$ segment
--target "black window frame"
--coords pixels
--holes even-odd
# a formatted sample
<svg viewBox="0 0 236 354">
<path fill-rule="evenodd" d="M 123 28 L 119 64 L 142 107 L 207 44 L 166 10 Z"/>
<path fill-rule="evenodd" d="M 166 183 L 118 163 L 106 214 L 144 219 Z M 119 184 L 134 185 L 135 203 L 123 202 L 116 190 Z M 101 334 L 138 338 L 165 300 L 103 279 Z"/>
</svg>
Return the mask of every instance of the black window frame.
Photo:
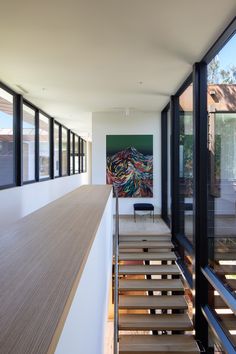
<svg viewBox="0 0 236 354">
<path fill-rule="evenodd" d="M 40 109 L 38 111 L 38 180 L 39 182 L 44 181 L 46 181 L 52 179 L 52 163 L 53 159 L 52 154 L 52 142 L 51 138 L 52 132 L 52 122 L 51 124 L 52 119 L 49 115 Z M 40 114 L 48 118 L 48 122 L 49 132 L 48 137 L 49 135 L 49 177 L 40 177 L 40 143 L 39 128 Z"/>
<path fill-rule="evenodd" d="M 83 138 L 83 173 L 86 173 L 87 171 L 87 143 Z"/>
<path fill-rule="evenodd" d="M 69 156 L 70 156 L 69 151 L 69 130 L 65 125 L 61 124 L 61 177 L 66 177 L 70 175 L 69 171 L 70 167 Z M 67 148 L 67 163 L 66 172 L 67 173 L 63 174 L 63 160 L 62 156 L 63 148 L 63 128 L 66 132 L 67 142 L 66 144 Z"/>
<path fill-rule="evenodd" d="M 36 161 L 37 163 L 37 146 L 39 137 L 38 134 L 39 132 L 37 128 L 37 108 L 26 100 L 24 99 L 23 98 L 22 107 L 22 114 L 21 135 L 22 139 L 21 143 L 22 155 L 22 165 L 21 169 L 22 181 L 22 185 L 30 184 L 32 183 L 36 183 L 37 181 L 37 174 L 38 168 Z M 34 173 L 35 177 L 33 180 L 25 181 L 24 182 L 23 175 L 23 167 L 24 169 L 23 162 L 23 108 L 24 104 L 26 106 L 35 112 L 35 155 L 35 169 Z"/>
<path fill-rule="evenodd" d="M 55 175 L 54 162 L 55 162 L 54 160 L 53 162 L 54 177 L 55 179 L 61 177 L 61 155 L 60 151 L 61 147 L 61 125 L 58 121 L 54 120 L 53 137 L 53 151 L 54 159 L 55 160 L 55 126 L 58 126 L 58 139 L 59 137 L 58 143 L 58 147 L 59 163 L 59 167 L 58 172 L 59 170 L 58 176 Z"/>
<path fill-rule="evenodd" d="M 57 121 L 43 110 L 39 108 L 23 96 L 12 89 L 2 81 L 0 81 L 0 88 L 13 96 L 13 183 L 0 186 L 0 190 L 21 186 L 33 183 L 47 181 L 51 179 L 68 176 L 82 173 L 80 162 L 81 161 L 80 154 L 80 139 L 84 140 L 77 134 L 64 125 Z M 23 181 L 23 104 L 35 111 L 35 180 Z M 49 119 L 49 177 L 40 177 L 39 172 L 39 115 L 41 114 Z M 70 170 L 70 140 L 69 131 L 73 134 L 74 139 L 78 137 L 78 172 L 75 172 L 75 161 L 74 163 L 73 174 Z M 54 125 L 59 124 L 59 176 L 54 176 Z M 68 174 L 63 176 L 62 175 L 62 126 L 66 129 L 68 134 L 67 139 L 67 168 Z M 74 162 L 76 157 L 74 156 Z"/>
<path fill-rule="evenodd" d="M 70 132 L 70 175 L 74 175 L 75 173 L 75 135 L 71 130 Z M 71 164 L 71 160 L 72 162 L 72 167 Z"/>
<path fill-rule="evenodd" d="M 80 139 L 79 135 L 75 134 L 74 135 L 74 174 L 78 174 L 80 173 L 79 170 L 80 157 L 79 156 L 79 145 Z M 79 139 L 77 140 L 78 142 L 78 150 L 77 155 L 78 153 L 77 157 L 75 153 L 76 139 Z M 75 162 L 76 158 L 78 162 L 78 170 L 76 173 L 75 166 Z"/>
<path fill-rule="evenodd" d="M 21 162 L 21 150 L 20 152 L 20 156 L 17 156 L 18 149 L 18 145 L 20 145 L 19 139 L 18 138 L 20 135 L 20 128 L 21 130 L 20 121 L 22 120 L 17 120 L 19 103 L 18 105 L 19 95 L 6 85 L 4 83 L 0 82 L 0 88 L 7 92 L 8 93 L 13 96 L 13 183 L 11 183 L 4 185 L 0 185 L 0 190 L 11 188 L 17 186 L 19 182 L 19 177 L 17 176 L 21 175 L 21 168 L 20 170 Z"/>
<path fill-rule="evenodd" d="M 218 292 L 224 301 L 235 314 L 236 310 L 236 297 L 222 282 L 213 269 L 208 266 L 208 251 L 207 228 L 208 213 L 207 202 L 207 185 L 208 181 L 207 172 L 208 153 L 207 148 L 208 127 L 207 112 L 207 66 L 211 61 L 226 44 L 236 34 L 236 16 L 226 29 L 209 50 L 200 62 L 194 64 L 192 72 L 178 90 L 175 95 L 171 97 L 170 105 L 172 109 L 172 121 L 171 156 L 172 160 L 171 165 L 172 172 L 171 177 L 172 221 L 172 239 L 177 248 L 179 256 L 177 261 L 190 288 L 192 288 L 194 308 L 195 308 L 194 319 L 196 337 L 208 351 L 208 328 L 210 328 L 219 342 L 226 351 L 230 353 L 236 352 L 236 347 L 231 341 L 221 324 L 210 307 L 208 296 L 208 290 L 211 285 Z M 178 234 L 179 228 L 178 203 L 178 129 L 176 129 L 178 117 L 178 98 L 185 89 L 191 75 L 193 79 L 193 99 L 194 135 L 194 194 L 195 198 L 194 205 L 194 243 L 192 246 L 183 235 Z M 163 161 L 167 159 L 167 113 L 166 115 L 168 104 L 162 111 L 161 117 L 163 137 L 162 138 L 162 195 L 164 199 L 167 195 L 166 177 L 167 175 L 167 164 Z M 193 256 L 193 280 L 189 279 L 189 275 L 186 271 L 179 246 Z M 168 224 L 166 203 L 162 200 L 162 216 L 164 221 Z"/>
</svg>

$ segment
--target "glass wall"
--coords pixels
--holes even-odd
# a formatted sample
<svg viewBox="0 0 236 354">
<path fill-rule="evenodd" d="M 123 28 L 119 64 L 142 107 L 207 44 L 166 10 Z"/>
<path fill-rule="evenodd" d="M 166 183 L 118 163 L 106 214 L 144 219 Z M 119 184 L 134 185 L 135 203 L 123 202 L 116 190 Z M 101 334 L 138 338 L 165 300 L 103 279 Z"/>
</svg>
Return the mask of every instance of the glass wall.
<svg viewBox="0 0 236 354">
<path fill-rule="evenodd" d="M 39 177 L 42 178 L 49 178 L 50 176 L 50 131 L 49 118 L 44 115 L 40 113 L 39 116 Z"/>
<path fill-rule="evenodd" d="M 76 134 L 75 136 L 75 152 L 74 150 L 75 158 L 75 174 L 79 173 L 79 138 Z"/>
<path fill-rule="evenodd" d="M 234 19 L 222 35 L 201 60 L 193 65 L 193 73 L 185 81 L 182 86 L 171 99 L 172 120 L 167 113 L 167 129 L 165 123 L 162 127 L 167 136 L 167 160 L 173 151 L 172 171 L 170 171 L 169 160 L 166 167 L 168 183 L 167 190 L 167 202 L 168 212 L 170 207 L 169 196 L 169 176 L 172 172 L 173 201 L 172 230 L 178 266 L 184 271 L 184 277 L 191 290 L 190 296 L 185 292 L 186 298 L 193 302 L 192 312 L 194 321 L 196 338 L 204 346 L 207 353 L 236 353 L 236 318 L 235 314 L 236 304 L 236 155 L 236 19 Z M 166 151 L 166 140 L 162 139 L 162 149 Z M 162 120 L 166 113 L 166 106 L 162 112 Z M 163 185 L 166 192 L 166 181 L 163 177 Z M 193 84 L 186 85 L 193 79 Z M 175 144 L 171 151 L 171 143 Z M 163 202 L 163 210 L 167 206 Z M 171 121 L 174 125 L 171 131 Z"/>
<path fill-rule="evenodd" d="M 54 130 L 53 134 L 54 148 L 54 166 L 51 166 L 51 135 L 50 130 L 52 119 L 29 102 L 24 101 L 20 95 L 18 100 L 15 92 L 0 82 L 0 189 L 11 187 L 25 183 L 29 183 L 50 178 L 68 175 L 68 167 L 69 161 L 71 174 L 83 172 L 87 171 L 86 142 L 73 132 L 71 132 L 70 146 L 68 141 L 68 129 L 57 122 L 54 122 Z M 19 156 L 15 153 L 18 146 L 22 147 L 22 158 L 18 159 Z M 51 168 L 54 168 L 54 177 L 51 173 Z M 71 149 L 71 153 L 69 157 L 68 153 L 69 146 Z M 22 110 L 22 117 L 17 115 Z"/>
<path fill-rule="evenodd" d="M 83 142 L 83 172 L 86 172 L 87 170 L 87 158 L 86 160 L 87 152 L 87 143 L 84 139 Z"/>
<path fill-rule="evenodd" d="M 5 186 L 11 185 L 15 183 L 14 172 L 14 140 L 13 105 L 14 97 L 9 93 L 1 88 L 0 89 L 0 187 Z"/>
<path fill-rule="evenodd" d="M 62 176 L 64 176 L 68 174 L 68 130 L 66 128 L 62 127 Z"/>
<path fill-rule="evenodd" d="M 233 312 L 219 294 L 215 291 L 213 287 L 209 284 L 208 293 L 208 302 L 222 328 L 223 328 L 227 336 L 234 345 L 236 345 L 236 318 Z M 222 352 L 222 353 L 226 353 L 227 354 L 226 352 Z"/>
<path fill-rule="evenodd" d="M 54 175 L 55 177 L 59 177 L 60 173 L 60 152 L 59 154 L 60 148 L 60 128 L 59 124 L 55 123 L 54 126 Z"/>
<path fill-rule="evenodd" d="M 168 217 L 170 225 L 170 230 L 171 228 L 171 121 L 170 108 L 167 113 L 167 207 Z"/>
<path fill-rule="evenodd" d="M 208 65 L 208 90 L 207 94 L 208 108 L 208 125 L 209 129 L 208 134 L 209 148 L 208 193 L 208 223 L 209 263 L 221 279 L 232 291 L 236 291 L 236 49 L 236 34 Z"/>
<path fill-rule="evenodd" d="M 35 179 L 35 151 L 36 133 L 35 122 L 36 124 L 35 117 L 35 110 L 31 108 L 27 105 L 23 103 L 23 125 L 22 123 L 23 131 L 23 140 L 22 144 L 23 152 L 23 181 L 25 182 L 34 181 Z"/>
<path fill-rule="evenodd" d="M 191 83 L 187 88 L 179 97 L 179 209 L 180 213 L 179 218 L 179 230 L 181 234 L 185 235 L 192 244 L 193 240 L 193 87 Z"/>
<path fill-rule="evenodd" d="M 74 134 L 72 133 L 70 133 L 70 173 L 71 175 L 74 174 Z"/>
<path fill-rule="evenodd" d="M 79 161 L 80 168 L 79 170 L 81 174 L 83 171 L 83 139 L 81 138 L 79 138 Z"/>
</svg>

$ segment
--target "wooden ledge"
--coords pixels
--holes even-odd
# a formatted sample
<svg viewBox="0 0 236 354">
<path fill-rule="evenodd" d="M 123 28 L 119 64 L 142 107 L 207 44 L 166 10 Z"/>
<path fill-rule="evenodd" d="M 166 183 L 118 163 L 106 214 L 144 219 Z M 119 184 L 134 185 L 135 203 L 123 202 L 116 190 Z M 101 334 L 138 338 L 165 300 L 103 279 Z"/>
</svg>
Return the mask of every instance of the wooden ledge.
<svg viewBox="0 0 236 354">
<path fill-rule="evenodd" d="M 0 347 L 2 353 L 32 354 L 33 353 L 42 354 L 54 352 L 81 276 L 109 197 L 111 193 L 111 186 L 106 185 L 102 186 L 83 186 L 20 220 L 16 223 L 6 232 L 0 236 Z"/>
</svg>

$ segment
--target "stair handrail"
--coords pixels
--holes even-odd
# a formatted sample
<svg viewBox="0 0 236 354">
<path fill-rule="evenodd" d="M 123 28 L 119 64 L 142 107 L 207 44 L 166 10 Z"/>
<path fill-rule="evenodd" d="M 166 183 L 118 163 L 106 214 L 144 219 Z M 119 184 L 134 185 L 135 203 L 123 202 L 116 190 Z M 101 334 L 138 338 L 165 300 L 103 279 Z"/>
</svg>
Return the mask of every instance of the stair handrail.
<svg viewBox="0 0 236 354">
<path fill-rule="evenodd" d="M 119 248 L 119 208 L 118 193 L 117 189 L 114 187 L 114 194 L 116 199 L 115 218 L 115 225 L 114 246 L 114 354 L 118 354 L 118 347 L 119 337 L 118 333 L 119 329 L 118 308 L 119 297 L 118 292 L 119 281 L 118 276 L 118 270 Z"/>
</svg>

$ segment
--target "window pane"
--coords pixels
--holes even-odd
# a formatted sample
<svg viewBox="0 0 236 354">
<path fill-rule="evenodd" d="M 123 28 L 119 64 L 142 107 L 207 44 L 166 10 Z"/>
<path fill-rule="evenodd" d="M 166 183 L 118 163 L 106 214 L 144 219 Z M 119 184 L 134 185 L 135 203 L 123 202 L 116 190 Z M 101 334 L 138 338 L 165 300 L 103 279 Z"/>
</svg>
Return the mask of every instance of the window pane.
<svg viewBox="0 0 236 354">
<path fill-rule="evenodd" d="M 171 121 L 170 110 L 168 110 L 167 117 L 167 176 L 168 174 L 167 181 L 167 200 L 168 216 L 170 224 L 170 229 L 171 227 Z"/>
<path fill-rule="evenodd" d="M 0 88 L 0 186 L 8 185 L 14 183 L 14 146 L 13 125 L 13 96 L 4 90 Z"/>
<path fill-rule="evenodd" d="M 83 172 L 86 172 L 87 170 L 87 159 L 86 157 L 87 153 L 86 149 L 87 151 L 86 147 L 87 149 L 87 145 L 86 141 L 83 141 Z"/>
<path fill-rule="evenodd" d="M 28 181 L 32 181 L 35 180 L 35 111 L 27 106 L 28 105 L 23 104 L 23 180 L 24 182 Z"/>
<path fill-rule="evenodd" d="M 39 116 L 39 174 L 40 178 L 45 178 L 50 177 L 50 150 L 49 129 L 50 131 L 49 124 L 49 118 L 40 113 Z"/>
<path fill-rule="evenodd" d="M 70 173 L 73 174 L 74 172 L 74 145 L 73 141 L 74 135 L 72 132 L 70 135 Z"/>
<path fill-rule="evenodd" d="M 59 158 L 59 125 L 55 123 L 54 126 L 54 176 L 57 177 L 59 176 L 59 163 L 60 165 Z"/>
<path fill-rule="evenodd" d="M 79 160 L 80 166 L 80 173 L 83 172 L 83 140 L 84 139 L 80 138 L 80 144 L 79 142 L 80 148 L 79 152 L 80 158 L 80 162 Z"/>
<path fill-rule="evenodd" d="M 231 340 L 232 344 L 236 345 L 236 338 L 235 334 L 236 324 L 236 317 L 233 312 L 225 302 L 218 292 L 209 284 L 208 289 L 208 303 L 210 307 L 221 326 L 224 330 L 230 340 Z M 226 353 L 224 352 L 219 352 L 222 353 Z"/>
<path fill-rule="evenodd" d="M 180 123 L 179 129 L 180 133 L 179 140 L 179 200 L 180 204 L 179 206 L 180 212 L 179 219 L 180 229 L 180 233 L 185 235 L 192 244 L 193 240 L 193 88 L 191 84 L 183 93 L 179 98 L 179 125 Z"/>
<path fill-rule="evenodd" d="M 75 173 L 78 173 L 79 171 L 79 137 L 75 135 Z"/>
<path fill-rule="evenodd" d="M 68 147 L 67 149 L 68 143 L 68 138 L 67 129 L 66 129 L 62 127 L 62 175 L 64 176 L 68 174 L 67 166 L 68 166 L 67 162 L 68 154 Z"/>
<path fill-rule="evenodd" d="M 208 194 L 208 231 L 209 253 L 209 263 L 214 269 L 225 284 L 229 286 L 232 290 L 236 291 L 236 54 L 236 35 L 235 35 L 218 54 L 208 66 L 208 121 L 209 133 L 208 140 L 209 158 L 208 179 L 209 183 Z"/>
</svg>

